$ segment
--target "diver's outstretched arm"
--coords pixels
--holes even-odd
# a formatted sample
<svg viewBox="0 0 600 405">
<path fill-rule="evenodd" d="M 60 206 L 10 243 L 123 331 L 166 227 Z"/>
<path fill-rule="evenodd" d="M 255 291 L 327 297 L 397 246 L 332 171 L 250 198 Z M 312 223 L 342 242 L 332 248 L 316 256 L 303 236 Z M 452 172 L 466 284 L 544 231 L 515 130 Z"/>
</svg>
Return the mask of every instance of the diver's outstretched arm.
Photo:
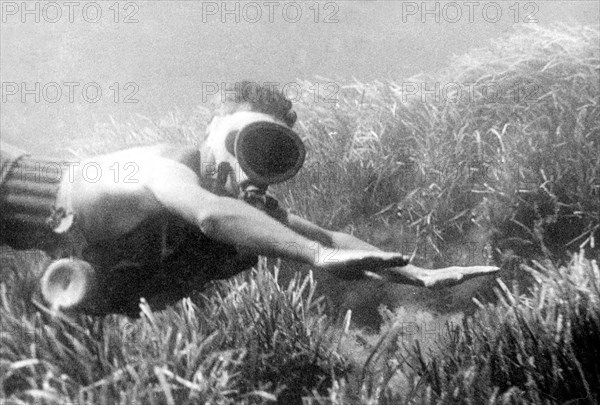
<svg viewBox="0 0 600 405">
<path fill-rule="evenodd" d="M 389 282 L 434 288 L 438 288 L 456 285 L 475 277 L 496 273 L 500 269 L 492 266 L 474 266 L 466 267 L 454 266 L 435 270 L 420 268 L 409 263 L 399 267 L 381 269 L 373 273 L 367 272 L 366 276 L 376 279 L 381 279 Z M 345 233 L 326 230 L 296 215 L 289 215 L 289 227 L 311 239 L 318 240 L 327 246 L 348 250 L 355 249 L 366 251 L 380 251 L 378 248 L 351 235 Z M 337 274 L 340 278 L 344 278 L 343 274 Z M 339 273 L 344 273 L 341 269 Z"/>
<path fill-rule="evenodd" d="M 408 259 L 399 253 L 385 252 L 379 250 L 354 248 L 345 249 L 332 248 L 317 240 L 308 238 L 284 225 L 258 209 L 242 201 L 227 197 L 217 196 L 199 186 L 196 175 L 184 166 L 163 162 L 160 168 L 145 176 L 146 185 L 163 207 L 195 225 L 210 239 L 241 248 L 247 253 L 294 260 L 311 265 L 319 269 L 329 271 L 349 279 L 360 279 L 369 275 L 364 272 L 376 272 L 381 269 L 408 264 Z"/>
</svg>

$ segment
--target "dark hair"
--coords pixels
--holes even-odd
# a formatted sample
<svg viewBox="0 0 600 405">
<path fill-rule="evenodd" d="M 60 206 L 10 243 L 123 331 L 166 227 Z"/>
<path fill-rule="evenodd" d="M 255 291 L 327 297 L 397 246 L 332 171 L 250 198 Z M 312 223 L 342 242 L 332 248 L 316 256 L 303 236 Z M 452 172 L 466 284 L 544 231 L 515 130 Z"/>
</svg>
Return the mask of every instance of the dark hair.
<svg viewBox="0 0 600 405">
<path fill-rule="evenodd" d="M 243 81 L 230 85 L 226 85 L 222 95 L 221 106 L 218 110 L 220 115 L 224 115 L 231 114 L 246 108 L 251 111 L 258 112 L 270 115 L 286 123 L 289 127 L 293 127 L 297 118 L 296 112 L 292 110 L 292 102 L 286 98 L 282 92 L 270 86 L 261 85 L 255 82 Z"/>
</svg>

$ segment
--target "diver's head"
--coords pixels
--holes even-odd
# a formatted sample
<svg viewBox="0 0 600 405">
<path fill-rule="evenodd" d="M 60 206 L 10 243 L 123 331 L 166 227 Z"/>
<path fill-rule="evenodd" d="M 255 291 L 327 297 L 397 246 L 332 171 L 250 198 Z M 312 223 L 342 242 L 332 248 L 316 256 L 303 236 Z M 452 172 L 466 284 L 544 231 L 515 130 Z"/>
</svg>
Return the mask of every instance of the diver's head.
<svg viewBox="0 0 600 405">
<path fill-rule="evenodd" d="M 236 196 L 245 188 L 251 185 L 265 190 L 269 185 L 283 182 L 294 176 L 302 166 L 305 156 L 305 148 L 300 138 L 292 129 L 297 117 L 292 108 L 292 104 L 281 92 L 249 82 L 237 83 L 232 92 L 227 92 L 228 99 L 223 101 L 207 128 L 207 136 L 201 147 L 202 157 L 202 178 L 211 180 L 218 190 L 214 191 Z"/>
</svg>

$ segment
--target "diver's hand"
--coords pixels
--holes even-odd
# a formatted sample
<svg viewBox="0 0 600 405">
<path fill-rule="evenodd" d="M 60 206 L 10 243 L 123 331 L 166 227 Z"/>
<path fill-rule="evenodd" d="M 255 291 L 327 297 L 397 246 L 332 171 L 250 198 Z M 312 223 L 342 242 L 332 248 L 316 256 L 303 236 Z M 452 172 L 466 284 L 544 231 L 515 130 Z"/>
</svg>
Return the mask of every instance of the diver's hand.
<svg viewBox="0 0 600 405">
<path fill-rule="evenodd" d="M 455 266 L 438 269 L 425 269 L 409 264 L 410 259 L 402 254 L 390 252 L 342 249 L 328 255 L 326 254 L 316 258 L 316 268 L 328 271 L 340 279 L 349 280 L 362 280 L 369 279 L 401 284 L 410 284 L 434 289 L 453 286 L 460 284 L 467 280 L 477 277 L 489 275 L 497 273 L 500 269 L 493 266 L 473 266 L 467 267 Z"/>
<path fill-rule="evenodd" d="M 412 280 L 412 284 L 434 289 L 453 286 L 460 284 L 467 280 L 477 277 L 489 275 L 497 273 L 500 269 L 493 266 L 471 266 L 467 267 L 455 266 L 437 269 L 425 269 L 409 264 L 403 267 L 382 270 L 377 274 L 385 281 L 397 283 L 406 283 L 408 277 Z"/>
<path fill-rule="evenodd" d="M 501 270 L 497 267 L 491 266 L 471 266 L 467 267 L 453 266 L 452 267 L 430 270 L 426 273 L 423 279 L 425 287 L 432 288 L 439 288 L 457 285 L 467 280 L 477 277 L 493 274 Z"/>
<path fill-rule="evenodd" d="M 383 278 L 377 274 L 384 269 L 399 266 L 406 266 L 409 262 L 409 258 L 399 253 L 378 251 L 356 250 L 349 250 L 344 249 L 337 250 L 330 254 L 317 255 L 315 259 L 315 265 L 318 269 L 327 271 L 339 278 L 347 280 L 378 279 Z"/>
</svg>

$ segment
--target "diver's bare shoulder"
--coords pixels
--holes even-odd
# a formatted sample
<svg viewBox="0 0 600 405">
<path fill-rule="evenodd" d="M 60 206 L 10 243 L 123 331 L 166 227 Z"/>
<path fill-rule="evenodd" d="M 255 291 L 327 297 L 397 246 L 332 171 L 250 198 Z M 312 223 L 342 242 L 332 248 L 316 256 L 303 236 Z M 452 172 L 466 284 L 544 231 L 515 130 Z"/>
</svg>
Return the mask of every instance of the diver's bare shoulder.
<svg viewBox="0 0 600 405">
<path fill-rule="evenodd" d="M 184 162 L 195 152 L 192 148 L 179 148 L 166 145 L 154 145 L 127 149 L 99 156 L 82 161 L 78 170 L 73 170 L 73 176 L 64 176 L 58 198 L 59 204 L 71 206 L 82 228 L 86 230 L 86 238 L 90 241 L 115 238 L 133 229 L 149 216 L 160 213 L 165 208 L 156 194 L 155 190 L 171 190 L 175 186 L 182 191 L 186 185 L 193 186 L 199 183 L 197 174 Z"/>
</svg>

